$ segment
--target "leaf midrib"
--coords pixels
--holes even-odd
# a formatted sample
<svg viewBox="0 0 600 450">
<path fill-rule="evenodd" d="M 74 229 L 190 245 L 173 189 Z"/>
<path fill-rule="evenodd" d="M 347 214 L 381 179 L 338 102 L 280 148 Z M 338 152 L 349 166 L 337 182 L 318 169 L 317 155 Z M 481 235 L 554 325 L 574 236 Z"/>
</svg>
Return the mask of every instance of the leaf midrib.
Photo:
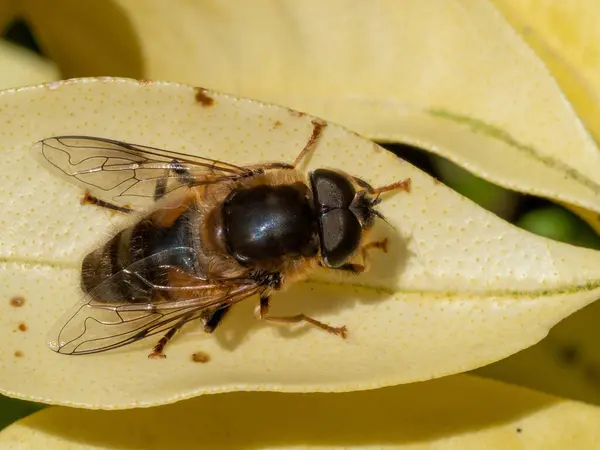
<svg viewBox="0 0 600 450">
<path fill-rule="evenodd" d="M 396 294 L 419 295 L 429 295 L 450 300 L 454 299 L 469 300 L 481 299 L 483 297 L 508 298 L 514 298 L 515 300 L 530 299 L 541 297 L 549 297 L 573 294 L 581 292 L 590 292 L 600 288 L 600 279 L 589 280 L 588 283 L 558 286 L 553 289 L 525 290 L 496 289 L 492 290 L 466 291 L 400 289 L 392 289 L 381 286 L 377 286 L 360 283 L 349 283 L 310 279 L 301 283 L 344 288 L 349 287 L 361 289 L 380 295 L 392 296 Z M 0 257 L 0 263 L 11 264 L 20 264 L 30 266 L 33 270 L 34 266 L 43 266 L 60 270 L 80 270 L 80 265 L 75 263 L 43 259 L 27 258 L 14 256 L 12 257 Z"/>
</svg>

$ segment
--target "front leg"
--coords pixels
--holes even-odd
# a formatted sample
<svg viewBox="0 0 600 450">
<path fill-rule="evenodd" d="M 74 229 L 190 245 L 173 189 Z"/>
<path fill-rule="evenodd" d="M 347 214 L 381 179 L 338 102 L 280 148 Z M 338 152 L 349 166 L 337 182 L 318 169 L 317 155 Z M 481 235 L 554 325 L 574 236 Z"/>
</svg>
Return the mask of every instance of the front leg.
<svg viewBox="0 0 600 450">
<path fill-rule="evenodd" d="M 348 263 L 341 266 L 337 268 L 329 268 L 336 270 L 342 270 L 358 274 L 367 271 L 369 267 L 369 251 L 372 249 L 379 249 L 386 253 L 387 253 L 387 249 L 388 239 L 386 238 L 380 241 L 376 241 L 366 244 L 361 248 L 362 264 L 352 263 Z"/>
<path fill-rule="evenodd" d="M 268 294 L 262 294 L 260 298 L 260 304 L 257 312 L 259 319 L 272 322 L 285 323 L 294 323 L 305 322 L 328 332 L 339 336 L 345 339 L 347 336 L 347 330 L 346 326 L 337 327 L 333 327 L 310 317 L 303 314 L 300 314 L 292 316 L 269 316 L 270 299 Z"/>
</svg>

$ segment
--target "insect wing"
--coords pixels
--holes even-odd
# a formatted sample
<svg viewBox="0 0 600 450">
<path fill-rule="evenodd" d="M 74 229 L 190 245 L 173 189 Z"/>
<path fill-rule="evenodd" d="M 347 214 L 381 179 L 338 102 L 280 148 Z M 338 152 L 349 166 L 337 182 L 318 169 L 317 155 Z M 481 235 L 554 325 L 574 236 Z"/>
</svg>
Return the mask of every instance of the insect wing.
<svg viewBox="0 0 600 450">
<path fill-rule="evenodd" d="M 124 346 L 156 334 L 165 332 L 180 321 L 186 322 L 199 318 L 209 308 L 218 308 L 236 303 L 250 296 L 260 293 L 261 287 L 257 284 L 248 280 L 223 280 L 223 282 L 210 282 L 197 278 L 197 284 L 176 287 L 154 284 L 141 275 L 150 265 L 157 274 L 156 270 L 162 270 L 166 273 L 173 268 L 167 263 L 175 255 L 180 258 L 193 256 L 193 249 L 182 247 L 169 249 L 138 261 L 100 284 L 85 295 L 84 299 L 67 312 L 55 325 L 49 335 L 48 344 L 51 349 L 61 354 L 86 354 L 100 352 Z M 165 299 L 167 293 L 179 300 Z M 127 292 L 129 296 L 119 295 L 119 292 Z M 125 290 L 119 288 L 126 285 Z"/>
<path fill-rule="evenodd" d="M 182 188 L 225 181 L 252 174 L 252 170 L 221 161 L 145 146 L 96 137 L 78 136 L 61 136 L 44 139 L 38 142 L 33 146 L 32 150 L 37 160 L 54 174 L 70 182 L 83 188 L 99 199 L 110 203 L 137 208 L 144 208 L 153 204 L 157 198 Z"/>
</svg>

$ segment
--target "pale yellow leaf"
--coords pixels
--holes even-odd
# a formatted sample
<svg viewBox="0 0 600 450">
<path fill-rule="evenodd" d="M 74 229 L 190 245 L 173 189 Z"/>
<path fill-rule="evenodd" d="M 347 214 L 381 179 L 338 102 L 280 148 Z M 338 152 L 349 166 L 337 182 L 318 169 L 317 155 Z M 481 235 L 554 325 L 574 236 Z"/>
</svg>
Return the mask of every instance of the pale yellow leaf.
<svg viewBox="0 0 600 450">
<path fill-rule="evenodd" d="M 413 143 L 445 156 L 483 177 L 505 187 L 567 202 L 600 212 L 600 184 L 596 181 L 600 168 L 600 153 L 585 131 L 545 66 L 487 0 L 389 0 L 377 1 L 264 0 L 248 3 L 199 0 L 193 1 L 123 0 L 112 2 L 94 2 L 26 0 L 22 7 L 50 52 L 71 75 L 134 74 L 145 78 L 178 81 L 282 104 L 338 122 L 372 139 Z"/>
<path fill-rule="evenodd" d="M 532 1 L 494 0 L 495 5 L 503 12 L 505 16 L 549 68 L 589 130 L 595 136 L 597 143 L 600 139 L 600 78 L 598 74 L 600 70 L 600 33 L 596 25 L 600 19 L 600 3 L 593 0 L 570 2 L 555 0 Z M 600 231 L 600 221 L 597 214 L 597 208 L 590 208 L 594 211 L 567 204 L 566 206 L 571 209 L 590 224 L 596 231 Z M 568 162 L 573 157 L 566 152 L 563 159 Z"/>
<path fill-rule="evenodd" d="M 60 78 L 58 71 L 55 65 L 30 51 L 2 40 L 0 40 L 0 66 L 2 69 L 0 72 L 0 89 L 4 89 L 47 82 L 56 80 Z"/>
<path fill-rule="evenodd" d="M 595 407 L 471 376 L 461 375 L 443 379 L 377 390 L 333 395 L 314 394 L 298 395 L 270 393 L 235 393 L 204 397 L 172 405 L 140 410 L 120 411 L 84 411 L 60 407 L 50 408 L 20 421 L 0 433 L 0 446 L 7 450 L 43 449 L 47 450 L 104 449 L 109 450 L 140 448 L 149 450 L 214 448 L 223 449 L 248 448 L 275 449 L 307 448 L 332 449 L 424 449 L 447 450 L 484 449 L 595 449 L 600 441 L 600 410 Z"/>
<path fill-rule="evenodd" d="M 596 404 L 600 404 L 600 355 L 598 351 L 600 314 L 600 303 L 594 302 L 566 319 L 551 330 L 548 336 L 536 345 L 495 363 L 477 370 L 478 374 L 529 387 L 552 394 Z"/>
<path fill-rule="evenodd" d="M 495 4 L 548 67 L 596 140 L 600 140 L 600 30 L 597 26 L 600 20 L 600 2 L 589 0 L 572 2 L 556 0 L 494 0 Z M 547 338 L 538 344 L 511 357 L 482 369 L 478 373 L 529 386 L 559 395 L 600 403 L 600 358 L 598 354 L 598 343 L 600 339 L 597 325 L 600 321 L 600 305 L 593 304 L 573 315 L 553 329 Z M 569 204 L 563 204 L 587 221 L 598 233 L 600 229 L 598 210 L 592 211 Z M 573 158 L 567 151 L 564 156 L 565 162 Z"/>
<path fill-rule="evenodd" d="M 493 0 L 494 4 L 502 11 L 507 19 L 543 60 L 556 78 L 579 114 L 596 139 L 600 141 L 600 57 L 600 30 L 597 25 L 600 21 L 600 3 L 594 0 L 579 0 L 575 2 L 556 0 Z"/>
<path fill-rule="evenodd" d="M 373 237 L 386 236 L 391 240 L 388 254 L 374 254 L 371 272 L 359 277 L 319 276 L 274 298 L 274 314 L 306 313 L 329 323 L 349 326 L 349 338 L 345 341 L 315 329 L 300 328 L 294 332 L 256 322 L 252 312 L 255 302 L 249 300 L 239 306 L 214 336 L 205 335 L 193 324 L 172 343 L 164 362 L 145 358 L 153 342 L 147 340 L 118 351 L 88 356 L 59 356 L 46 347 L 46 335 L 55 321 L 80 298 L 78 268 L 82 258 L 93 245 L 107 238 L 114 221 L 103 211 L 80 203 L 82 191 L 50 175 L 33 160 L 28 150 L 35 141 L 54 135 L 77 134 L 97 136 L 226 159 L 241 165 L 269 160 L 293 161 L 312 132 L 311 117 L 284 108 L 210 92 L 212 107 L 198 101 L 194 88 L 166 83 L 143 83 L 119 79 L 83 79 L 9 91 L 0 94 L 0 144 L 4 155 L 0 189 L 3 235 L 0 245 L 1 275 L 0 329 L 4 337 L 0 355 L 0 390 L 8 395 L 45 402 L 99 408 L 122 408 L 171 402 L 203 393 L 238 390 L 305 391 L 349 391 L 428 379 L 476 368 L 528 347 L 543 338 L 554 324 L 600 296 L 600 253 L 539 238 L 510 225 L 367 140 L 330 123 L 306 168 L 332 165 L 379 185 L 411 176 L 413 191 L 389 196 L 380 207 L 392 226 L 379 222 Z M 204 350 L 212 358 L 206 365 L 191 362 L 191 354 Z M 22 295 L 25 305 L 14 308 L 9 299 Z M 468 144 L 468 134 L 457 145 Z"/>
</svg>

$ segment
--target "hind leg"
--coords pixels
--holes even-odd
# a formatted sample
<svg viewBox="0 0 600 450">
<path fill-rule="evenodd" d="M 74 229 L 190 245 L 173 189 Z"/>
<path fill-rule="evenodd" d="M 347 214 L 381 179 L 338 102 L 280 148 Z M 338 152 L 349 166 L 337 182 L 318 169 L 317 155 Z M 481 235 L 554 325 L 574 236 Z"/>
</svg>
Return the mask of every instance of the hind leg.
<svg viewBox="0 0 600 450">
<path fill-rule="evenodd" d="M 152 351 L 148 356 L 149 359 L 165 359 L 164 349 L 167 343 L 172 339 L 175 334 L 183 325 L 189 321 L 191 315 L 186 315 L 180 320 L 171 328 L 170 328 L 154 347 Z"/>
<path fill-rule="evenodd" d="M 208 333 L 213 333 L 215 330 L 221 323 L 231 308 L 231 305 L 215 310 L 203 317 L 204 323 L 204 331 Z"/>
<path fill-rule="evenodd" d="M 345 339 L 347 336 L 347 330 L 346 326 L 334 327 L 319 321 L 304 314 L 299 314 L 291 316 L 269 316 L 270 299 L 268 295 L 261 295 L 260 300 L 260 305 L 258 311 L 257 310 L 259 319 L 272 322 L 285 323 L 295 323 L 304 322 L 314 326 L 330 333 L 341 337 Z"/>
<path fill-rule="evenodd" d="M 93 205 L 108 209 L 114 211 L 120 212 L 125 214 L 129 214 L 135 211 L 130 208 L 113 204 L 99 199 L 92 195 L 88 192 L 86 192 L 80 202 L 82 205 L 86 204 Z"/>
<path fill-rule="evenodd" d="M 309 139 L 302 150 L 293 163 L 293 167 L 296 168 L 306 156 L 309 152 L 313 150 L 322 133 L 323 129 L 327 126 L 327 123 L 322 121 L 316 120 L 312 121 L 313 126 L 313 130 L 311 135 Z"/>
</svg>

